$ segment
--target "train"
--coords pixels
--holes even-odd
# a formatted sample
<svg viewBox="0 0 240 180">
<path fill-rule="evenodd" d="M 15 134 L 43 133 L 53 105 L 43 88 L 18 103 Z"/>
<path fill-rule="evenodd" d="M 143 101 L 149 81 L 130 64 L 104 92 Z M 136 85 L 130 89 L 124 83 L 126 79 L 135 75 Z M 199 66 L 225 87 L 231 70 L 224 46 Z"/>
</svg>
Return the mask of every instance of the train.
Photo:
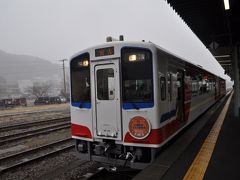
<svg viewBox="0 0 240 180">
<path fill-rule="evenodd" d="M 67 103 L 69 102 L 69 98 L 68 98 L 57 96 L 48 97 L 50 96 L 45 96 L 43 97 L 39 97 L 35 99 L 34 104 L 35 105 L 42 105 L 57 104 Z"/>
<path fill-rule="evenodd" d="M 56 104 L 61 104 L 63 102 L 59 96 L 50 97 L 46 96 L 47 97 L 41 97 L 37 98 L 34 102 L 34 105 L 41 105 Z"/>
<path fill-rule="evenodd" d="M 0 99 L 0 109 L 4 109 L 13 108 L 17 106 L 27 106 L 27 103 L 26 98 L 19 98 L 11 99 L 13 98 L 10 98 L 6 99 Z"/>
<path fill-rule="evenodd" d="M 21 106 L 27 106 L 27 99 L 25 98 L 8 98 L 6 99 L 0 99 L 0 109 L 7 109 L 16 107 Z M 35 98 L 34 105 L 40 105 L 57 104 L 66 103 L 67 100 L 66 99 L 59 96 L 55 96 L 51 97 L 45 96 L 47 97 L 40 97 L 36 99 Z"/>
<path fill-rule="evenodd" d="M 162 146 L 175 136 L 182 130 L 196 119 L 218 100 L 226 94 L 226 80 L 208 71 L 202 67 L 178 56 L 151 42 L 142 42 L 112 41 L 86 49 L 74 55 L 70 58 L 71 104 L 71 135 L 75 140 L 77 153 L 81 159 L 107 163 L 118 166 L 126 166 L 137 169 L 142 169 L 152 163 L 158 154 Z"/>
</svg>

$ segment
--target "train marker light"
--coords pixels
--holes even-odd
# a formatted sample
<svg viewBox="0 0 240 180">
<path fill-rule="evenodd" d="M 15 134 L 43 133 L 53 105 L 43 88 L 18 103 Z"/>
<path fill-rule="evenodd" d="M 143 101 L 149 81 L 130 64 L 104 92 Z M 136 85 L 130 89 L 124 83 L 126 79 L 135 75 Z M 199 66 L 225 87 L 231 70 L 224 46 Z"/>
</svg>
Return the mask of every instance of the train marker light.
<svg viewBox="0 0 240 180">
<path fill-rule="evenodd" d="M 132 118 L 129 123 L 129 131 L 131 135 L 132 136 L 137 139 L 142 139 L 146 138 L 149 134 L 151 130 L 151 126 L 149 122 L 144 118 L 140 116 L 136 116 Z"/>
</svg>

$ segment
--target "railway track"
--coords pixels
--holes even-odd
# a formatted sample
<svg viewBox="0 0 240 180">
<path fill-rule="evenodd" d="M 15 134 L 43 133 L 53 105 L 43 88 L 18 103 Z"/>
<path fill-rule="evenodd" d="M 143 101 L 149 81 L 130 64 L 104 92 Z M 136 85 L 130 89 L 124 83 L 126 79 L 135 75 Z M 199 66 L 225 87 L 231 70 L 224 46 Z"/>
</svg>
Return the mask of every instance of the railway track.
<svg viewBox="0 0 240 180">
<path fill-rule="evenodd" d="M 129 180 L 133 178 L 136 174 L 140 172 L 140 170 L 138 170 L 122 167 L 117 167 L 120 168 L 115 170 L 117 171 L 107 170 L 106 168 L 100 167 L 91 175 L 84 180 L 112 180 L 112 179 L 116 180 L 120 180 L 124 179 L 125 180 Z"/>
<path fill-rule="evenodd" d="M 39 135 L 45 134 L 56 131 L 69 128 L 70 126 L 70 122 L 63 122 L 58 124 L 36 129 L 13 134 L 10 135 L 0 136 L 0 145 L 1 145 L 15 141 L 20 140 L 27 138 L 28 138 Z"/>
<path fill-rule="evenodd" d="M 26 123 L 22 123 L 14 124 L 7 126 L 1 126 L 0 128 L 0 132 L 1 132 L 17 129 L 24 129 L 29 127 L 42 125 L 54 123 L 67 121 L 70 120 L 70 117 L 66 117 L 62 118 L 58 118 L 45 120 L 33 122 Z"/>
<path fill-rule="evenodd" d="M 48 109 L 50 110 L 36 111 L 23 112 L 13 113 L 6 113 L 0 114 L 0 118 L 10 117 L 17 116 L 28 115 L 32 114 L 47 113 L 55 113 L 64 111 L 62 110 L 54 110 Z M 65 111 L 68 112 L 70 111 Z"/>
<path fill-rule="evenodd" d="M 21 167 L 30 163 L 34 163 L 35 162 L 51 156 L 57 155 L 57 154 L 65 151 L 70 150 L 74 148 L 74 143 L 71 138 L 67 138 L 62 140 L 35 148 L 30 149 L 23 152 L 22 152 L 7 156 L 7 157 L 0 158 L 0 174 L 2 174 L 11 170 L 13 170 L 21 166 Z"/>
</svg>

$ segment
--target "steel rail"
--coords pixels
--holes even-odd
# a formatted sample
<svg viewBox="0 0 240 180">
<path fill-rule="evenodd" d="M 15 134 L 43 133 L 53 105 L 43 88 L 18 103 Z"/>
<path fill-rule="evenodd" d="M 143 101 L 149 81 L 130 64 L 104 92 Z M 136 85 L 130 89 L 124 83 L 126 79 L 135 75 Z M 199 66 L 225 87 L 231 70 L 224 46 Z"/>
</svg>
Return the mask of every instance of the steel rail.
<svg viewBox="0 0 240 180">
<path fill-rule="evenodd" d="M 6 113 L 0 114 L 0 118 L 5 117 L 10 117 L 14 116 L 25 115 L 34 114 L 48 112 L 46 113 L 53 112 L 60 112 L 65 111 L 69 112 L 69 110 L 66 110 L 52 109 L 51 108 L 47 110 L 33 111 L 20 112 L 12 113 Z"/>
<path fill-rule="evenodd" d="M 0 165 L 5 161 L 11 159 L 11 158 L 15 158 L 31 153 L 38 151 L 36 150 L 41 150 L 45 148 L 49 148 L 50 146 L 57 145 L 68 142 L 74 139 L 70 138 L 66 138 L 62 140 L 61 140 L 51 143 L 47 144 L 34 148 L 29 149 L 24 151 L 13 154 L 3 157 L 0 158 Z"/>
<path fill-rule="evenodd" d="M 1 136 L 0 139 L 0 145 L 1 145 L 18 140 L 19 140 L 35 136 L 50 133 L 48 132 L 52 132 L 68 128 L 70 127 L 70 122 L 66 122 L 68 123 L 63 123 L 56 125 L 49 126 L 47 127 L 41 128 L 34 130 L 26 131 L 19 133 L 14 134 L 5 136 Z"/>
<path fill-rule="evenodd" d="M 8 126 L 4 126 L 0 127 L 0 132 L 3 132 L 8 130 L 9 132 L 9 130 L 20 129 L 36 125 L 42 125 L 46 124 L 51 123 L 62 121 L 66 121 L 71 119 L 70 118 L 68 115 L 68 117 L 58 118 L 45 120 L 32 122 L 27 123 L 23 123 L 13 124 Z"/>
<path fill-rule="evenodd" d="M 63 145 L 65 143 L 69 143 L 71 142 L 71 138 L 67 138 L 62 140 L 35 148 L 30 149 L 23 152 L 17 153 L 6 157 L 0 158 L 0 174 L 4 173 L 10 170 L 12 170 L 16 168 L 33 162 L 36 161 L 49 157 L 58 153 L 63 152 L 67 150 L 72 149 L 75 145 L 73 144 L 67 145 L 63 147 L 60 148 L 59 146 Z M 32 157 L 30 156 L 37 153 L 39 153 L 39 155 L 35 157 Z M 44 153 L 40 151 L 46 151 L 47 149 L 51 149 L 52 150 Z M 16 163 L 7 162 L 11 160 L 12 158 Z M 2 163 L 5 161 L 5 164 Z M 27 157 L 23 157 L 27 155 Z"/>
</svg>

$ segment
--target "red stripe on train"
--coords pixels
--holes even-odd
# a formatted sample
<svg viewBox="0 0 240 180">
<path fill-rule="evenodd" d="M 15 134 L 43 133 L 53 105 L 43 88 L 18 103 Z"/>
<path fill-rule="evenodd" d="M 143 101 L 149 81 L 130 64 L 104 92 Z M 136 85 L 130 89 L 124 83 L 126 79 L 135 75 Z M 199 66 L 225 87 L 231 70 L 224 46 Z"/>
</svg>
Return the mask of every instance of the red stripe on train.
<svg viewBox="0 0 240 180">
<path fill-rule="evenodd" d="M 129 132 L 125 134 L 124 141 L 126 143 L 133 143 L 152 144 L 160 144 L 172 135 L 178 130 L 180 129 L 180 127 L 184 125 L 187 121 L 189 116 L 191 103 L 190 101 L 189 103 L 185 104 L 185 113 L 184 111 L 185 120 L 184 122 L 180 122 L 178 119 L 178 118 L 174 120 L 162 127 L 157 129 L 152 129 L 149 135 L 149 136 L 144 139 L 135 139 L 135 138 L 131 136 Z"/>
<path fill-rule="evenodd" d="M 173 120 L 173 121 L 162 127 L 157 129 L 152 129 L 149 135 L 149 136 L 144 139 L 135 139 L 135 138 L 131 136 L 129 132 L 125 134 L 124 141 L 126 143 L 133 143 L 150 144 L 159 144 L 161 143 L 177 131 L 181 126 L 181 125 L 180 121 L 176 120 Z"/>
<path fill-rule="evenodd" d="M 71 124 L 71 130 L 72 136 L 77 136 L 81 137 L 88 138 L 92 139 L 92 135 L 88 127 L 76 124 Z"/>
</svg>

